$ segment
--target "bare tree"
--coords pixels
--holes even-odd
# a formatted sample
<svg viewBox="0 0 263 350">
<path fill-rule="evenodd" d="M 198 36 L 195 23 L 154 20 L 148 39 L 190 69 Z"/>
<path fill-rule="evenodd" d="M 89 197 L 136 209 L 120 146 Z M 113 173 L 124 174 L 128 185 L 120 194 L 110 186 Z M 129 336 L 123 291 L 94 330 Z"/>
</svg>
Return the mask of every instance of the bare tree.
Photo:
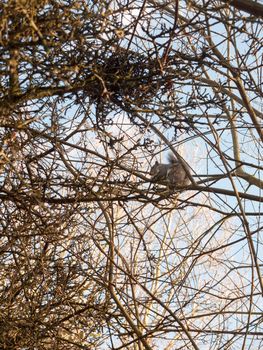
<svg viewBox="0 0 263 350">
<path fill-rule="evenodd" d="M 1 214 L 0 267 L 0 349 L 148 349 L 245 349 L 260 348 L 262 344 L 262 219 L 262 111 L 262 3 L 250 1 L 190 0 L 165 1 L 153 0 L 92 1 L 86 0 L 5 0 L 0 3 L 0 112 L 0 208 Z M 165 181 L 151 179 L 150 170 L 156 160 L 165 164 L 168 152 L 175 154 L 191 181 L 191 185 L 169 187 Z"/>
</svg>

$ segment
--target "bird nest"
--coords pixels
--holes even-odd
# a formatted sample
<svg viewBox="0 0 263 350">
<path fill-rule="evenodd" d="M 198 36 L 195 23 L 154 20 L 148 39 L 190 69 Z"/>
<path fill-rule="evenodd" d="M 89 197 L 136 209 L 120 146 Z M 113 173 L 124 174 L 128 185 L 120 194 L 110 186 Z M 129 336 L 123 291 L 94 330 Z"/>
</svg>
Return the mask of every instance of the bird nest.
<svg viewBox="0 0 263 350">
<path fill-rule="evenodd" d="M 103 62 L 96 64 L 93 70 L 97 83 L 98 83 L 96 97 L 99 99 L 104 98 L 112 101 L 116 100 L 120 101 L 124 98 L 137 101 L 144 100 L 148 100 L 155 94 L 159 87 L 158 78 L 160 75 L 160 70 L 157 66 L 156 61 L 150 60 L 144 56 L 132 53 L 115 54 L 115 53 L 110 56 L 105 58 Z"/>
</svg>

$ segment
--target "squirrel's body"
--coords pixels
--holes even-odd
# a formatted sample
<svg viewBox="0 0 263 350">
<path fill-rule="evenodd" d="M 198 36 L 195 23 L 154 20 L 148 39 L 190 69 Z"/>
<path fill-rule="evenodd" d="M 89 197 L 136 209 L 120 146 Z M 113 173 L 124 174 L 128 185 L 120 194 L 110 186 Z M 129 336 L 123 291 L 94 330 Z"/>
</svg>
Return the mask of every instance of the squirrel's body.
<svg viewBox="0 0 263 350">
<path fill-rule="evenodd" d="M 191 184 L 191 182 L 181 162 L 174 155 L 170 153 L 168 157 L 169 164 L 163 164 L 156 161 L 152 168 L 151 167 L 150 173 L 152 176 L 152 180 L 157 181 L 163 181 L 167 182 L 168 186 L 171 187 L 182 187 L 187 186 Z M 184 164 L 190 172 L 190 170 L 189 166 L 185 163 Z"/>
</svg>

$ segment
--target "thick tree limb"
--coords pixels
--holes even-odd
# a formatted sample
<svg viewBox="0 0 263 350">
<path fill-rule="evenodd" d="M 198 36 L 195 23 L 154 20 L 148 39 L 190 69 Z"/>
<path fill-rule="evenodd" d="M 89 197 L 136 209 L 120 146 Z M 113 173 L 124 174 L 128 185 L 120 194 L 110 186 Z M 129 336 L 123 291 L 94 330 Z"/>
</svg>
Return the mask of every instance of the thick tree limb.
<svg viewBox="0 0 263 350">
<path fill-rule="evenodd" d="M 253 0 L 220 0 L 227 4 L 236 8 L 240 10 L 248 13 L 257 17 L 263 17 L 263 4 Z"/>
</svg>

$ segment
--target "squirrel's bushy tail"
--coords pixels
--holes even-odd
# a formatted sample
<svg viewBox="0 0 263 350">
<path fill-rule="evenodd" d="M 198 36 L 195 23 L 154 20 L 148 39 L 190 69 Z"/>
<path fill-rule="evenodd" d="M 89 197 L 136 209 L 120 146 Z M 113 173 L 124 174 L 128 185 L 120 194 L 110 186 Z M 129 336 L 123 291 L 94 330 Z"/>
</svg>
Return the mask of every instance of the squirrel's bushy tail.
<svg viewBox="0 0 263 350">
<path fill-rule="evenodd" d="M 168 156 L 168 162 L 171 164 L 178 163 L 178 161 L 174 154 L 173 153 L 169 153 Z"/>
</svg>

